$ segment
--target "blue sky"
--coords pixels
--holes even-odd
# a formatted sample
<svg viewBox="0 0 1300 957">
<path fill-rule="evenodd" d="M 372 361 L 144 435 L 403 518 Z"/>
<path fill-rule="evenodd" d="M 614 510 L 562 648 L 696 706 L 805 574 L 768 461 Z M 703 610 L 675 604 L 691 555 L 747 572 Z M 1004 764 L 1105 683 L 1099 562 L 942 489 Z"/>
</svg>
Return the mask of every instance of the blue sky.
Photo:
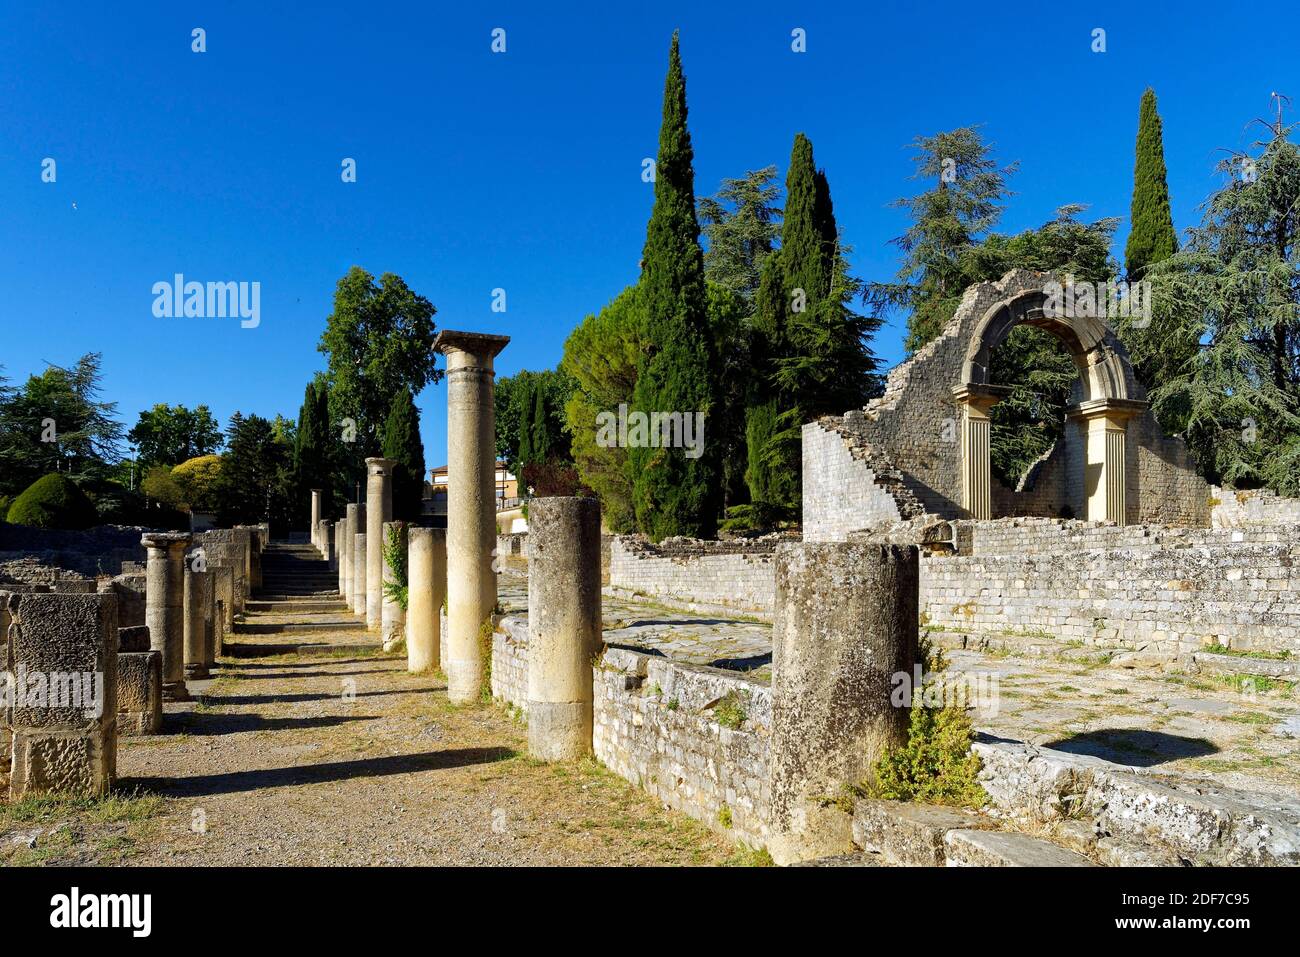
<svg viewBox="0 0 1300 957">
<path fill-rule="evenodd" d="M 906 224 L 889 200 L 916 191 L 906 145 L 916 135 L 980 122 L 1004 161 L 1021 161 L 1003 231 L 1038 226 L 1065 202 L 1089 203 L 1088 217 L 1128 215 L 1138 100 L 1147 84 L 1158 92 L 1176 226 L 1197 222 L 1197 207 L 1214 187 L 1217 149 L 1247 146 L 1275 88 L 1299 98 L 1295 8 L 1188 4 L 899 4 L 878 11 L 865 4 L 493 4 L 470 12 L 430 3 L 316 3 L 304 11 L 267 3 L 9 3 L 0 10 L 0 359 L 12 381 L 94 350 L 104 353 L 105 390 L 128 426 L 152 403 L 208 404 L 224 423 L 233 410 L 296 416 L 306 382 L 325 362 L 316 347 L 338 278 L 352 265 L 399 274 L 436 305 L 438 326 L 503 333 L 514 338 L 497 363 L 500 374 L 554 366 L 570 328 L 635 280 L 653 190 L 640 177 L 642 158 L 654 155 L 669 38 L 680 27 L 699 195 L 713 193 L 722 178 L 773 163 L 784 173 L 793 135 L 805 131 L 830 179 L 838 220 L 863 279 L 892 277 L 898 254 L 888 243 Z M 232 319 L 154 318 L 151 287 L 179 272 L 191 280 L 261 282 L 261 324 L 248 330 Z M 445 391 L 440 383 L 418 397 L 429 466 L 446 462 Z M 877 338 L 876 349 L 891 365 L 901 357 L 901 316 Z M 506 29 L 506 54 L 491 53 L 491 30 Z M 207 53 L 190 52 L 194 27 L 206 29 Z M 357 160 L 357 183 L 339 178 L 345 156 Z M 1106 29 L 1106 53 L 1091 53 L 1091 31 Z M 40 181 L 45 157 L 57 161 L 57 183 Z M 806 30 L 807 53 L 790 51 L 794 28 Z M 506 289 L 507 312 L 492 312 L 492 289 Z"/>
</svg>

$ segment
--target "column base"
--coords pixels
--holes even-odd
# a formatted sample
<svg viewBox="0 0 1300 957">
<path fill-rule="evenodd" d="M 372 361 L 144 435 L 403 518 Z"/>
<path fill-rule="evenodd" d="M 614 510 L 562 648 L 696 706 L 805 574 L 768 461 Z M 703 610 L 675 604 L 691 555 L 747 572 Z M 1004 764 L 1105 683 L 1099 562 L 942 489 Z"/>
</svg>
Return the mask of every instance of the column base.
<svg viewBox="0 0 1300 957">
<path fill-rule="evenodd" d="M 210 676 L 210 671 L 206 665 L 187 665 L 185 668 L 186 680 L 207 680 Z"/>
<path fill-rule="evenodd" d="M 527 709 L 528 727 L 528 747 L 530 756 L 542 760 L 554 761 L 567 760 L 587 755 L 592 752 L 593 708 L 591 702 L 546 702 L 529 700 Z"/>
<path fill-rule="evenodd" d="M 193 700 L 184 682 L 165 683 L 162 688 L 162 697 L 164 702 L 185 702 Z"/>
</svg>

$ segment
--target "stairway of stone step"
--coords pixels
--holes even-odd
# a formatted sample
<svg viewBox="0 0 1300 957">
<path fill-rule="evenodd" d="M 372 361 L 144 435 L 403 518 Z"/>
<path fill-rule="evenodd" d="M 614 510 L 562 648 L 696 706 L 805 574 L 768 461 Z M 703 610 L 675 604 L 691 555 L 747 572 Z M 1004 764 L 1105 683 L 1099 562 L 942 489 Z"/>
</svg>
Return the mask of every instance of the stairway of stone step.
<svg viewBox="0 0 1300 957">
<path fill-rule="evenodd" d="M 262 584 L 249 597 L 242 620 L 235 623 L 231 638 L 226 644 L 226 654 L 236 657 L 250 657 L 289 653 L 318 653 L 322 650 L 355 651 L 372 650 L 380 644 L 378 637 L 366 631 L 363 617 L 353 613 L 338 590 L 338 575 L 314 545 L 271 541 L 261 555 Z"/>
</svg>

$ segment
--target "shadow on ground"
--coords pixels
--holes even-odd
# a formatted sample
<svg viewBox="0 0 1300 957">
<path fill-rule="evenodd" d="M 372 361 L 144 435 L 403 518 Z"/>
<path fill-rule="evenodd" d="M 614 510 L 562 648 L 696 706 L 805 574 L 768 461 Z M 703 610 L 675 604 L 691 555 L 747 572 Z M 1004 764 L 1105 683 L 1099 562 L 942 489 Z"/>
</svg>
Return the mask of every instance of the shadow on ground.
<svg viewBox="0 0 1300 957">
<path fill-rule="evenodd" d="M 1204 738 L 1190 738 L 1157 731 L 1121 728 L 1117 729 L 1102 729 L 1076 734 L 1047 743 L 1042 747 L 1067 753 L 1096 757 L 1112 762 L 1139 767 L 1149 767 L 1171 761 L 1205 756 L 1219 752 L 1219 747 Z"/>
</svg>

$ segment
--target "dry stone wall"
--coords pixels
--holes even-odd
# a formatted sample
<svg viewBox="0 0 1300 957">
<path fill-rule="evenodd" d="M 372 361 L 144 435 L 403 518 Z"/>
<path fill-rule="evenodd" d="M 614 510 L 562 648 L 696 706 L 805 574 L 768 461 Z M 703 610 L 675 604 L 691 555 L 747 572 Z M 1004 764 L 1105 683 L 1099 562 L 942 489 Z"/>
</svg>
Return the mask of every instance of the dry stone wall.
<svg viewBox="0 0 1300 957">
<path fill-rule="evenodd" d="M 667 539 L 657 545 L 632 537 L 615 537 L 611 543 L 609 585 L 613 593 L 646 597 L 670 606 L 698 612 L 736 613 L 770 619 L 774 593 L 773 556 L 777 538 L 772 536 L 755 540 L 711 541 L 687 539 Z"/>
<path fill-rule="evenodd" d="M 1041 519 L 1008 519 L 981 523 L 958 523 L 959 554 L 927 556 L 922 563 L 920 603 L 923 623 L 947 629 L 976 632 L 1042 633 L 1091 645 L 1178 654 L 1217 642 L 1235 649 L 1300 652 L 1300 603 L 1300 525 L 1221 530 L 1099 525 Z"/>
<path fill-rule="evenodd" d="M 1300 499 L 1282 497 L 1267 489 L 1239 490 L 1212 487 L 1210 501 L 1211 525 L 1216 528 L 1234 528 L 1263 525 L 1300 524 Z"/>
</svg>

